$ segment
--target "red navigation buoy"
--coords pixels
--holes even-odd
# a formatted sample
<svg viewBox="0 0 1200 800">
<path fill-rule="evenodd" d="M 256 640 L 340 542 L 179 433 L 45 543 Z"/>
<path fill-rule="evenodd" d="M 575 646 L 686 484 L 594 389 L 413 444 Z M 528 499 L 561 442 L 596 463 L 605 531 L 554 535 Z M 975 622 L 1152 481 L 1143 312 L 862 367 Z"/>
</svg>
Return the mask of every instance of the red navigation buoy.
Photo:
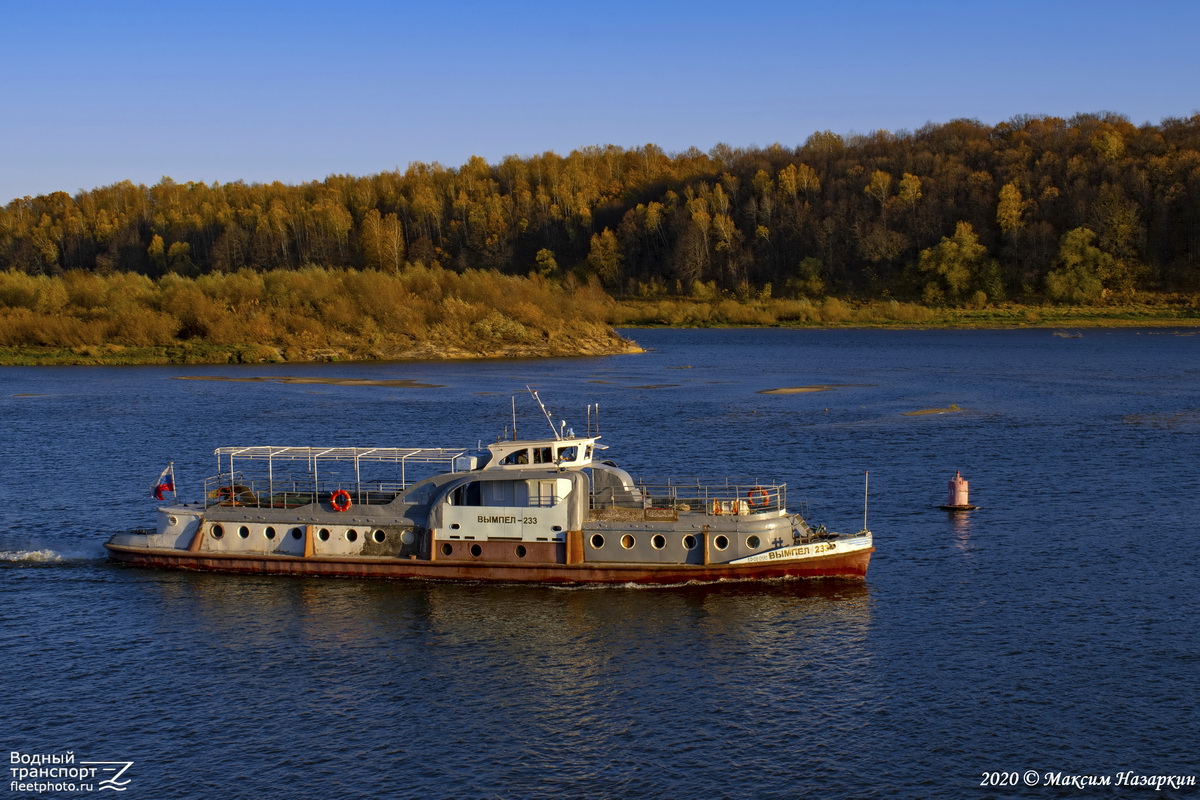
<svg viewBox="0 0 1200 800">
<path fill-rule="evenodd" d="M 948 483 L 948 495 L 946 503 L 938 508 L 951 511 L 972 510 L 978 507 L 970 504 L 968 496 L 968 481 L 961 477 L 961 471 L 956 471 L 956 475 Z"/>
</svg>

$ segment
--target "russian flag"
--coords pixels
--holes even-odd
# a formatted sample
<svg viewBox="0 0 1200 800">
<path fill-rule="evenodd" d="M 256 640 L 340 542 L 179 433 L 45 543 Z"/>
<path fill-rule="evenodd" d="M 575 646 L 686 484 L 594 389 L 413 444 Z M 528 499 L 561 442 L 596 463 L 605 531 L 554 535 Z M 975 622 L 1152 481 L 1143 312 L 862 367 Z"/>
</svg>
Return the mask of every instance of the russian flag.
<svg viewBox="0 0 1200 800">
<path fill-rule="evenodd" d="M 170 491 L 174 493 L 173 463 L 170 463 L 162 472 L 156 481 L 152 484 L 151 489 L 154 498 L 159 501 L 164 501 L 164 492 Z"/>
</svg>

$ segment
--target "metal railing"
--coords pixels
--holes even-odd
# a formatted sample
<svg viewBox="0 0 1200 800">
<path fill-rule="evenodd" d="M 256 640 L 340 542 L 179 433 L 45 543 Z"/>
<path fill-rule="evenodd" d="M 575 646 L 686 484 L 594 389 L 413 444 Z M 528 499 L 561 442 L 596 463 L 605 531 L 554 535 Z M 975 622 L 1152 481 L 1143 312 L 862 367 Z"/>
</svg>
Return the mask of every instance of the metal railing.
<svg viewBox="0 0 1200 800">
<path fill-rule="evenodd" d="M 263 508 L 294 508 L 317 502 L 330 503 L 333 493 L 343 490 L 349 493 L 352 505 L 380 505 L 390 503 L 407 488 L 406 484 L 394 482 L 362 482 L 358 484 L 315 486 L 310 479 L 286 479 L 249 476 L 243 473 L 224 474 L 207 478 L 204 483 L 204 506 L 224 505 Z"/>
<path fill-rule="evenodd" d="M 634 481 L 633 487 L 608 487 L 592 490 L 591 505 L 592 510 L 618 508 L 648 510 L 660 509 L 687 512 L 698 512 L 716 516 L 729 515 L 745 515 L 786 510 L 786 484 L 765 483 L 747 479 L 647 478 Z"/>
</svg>

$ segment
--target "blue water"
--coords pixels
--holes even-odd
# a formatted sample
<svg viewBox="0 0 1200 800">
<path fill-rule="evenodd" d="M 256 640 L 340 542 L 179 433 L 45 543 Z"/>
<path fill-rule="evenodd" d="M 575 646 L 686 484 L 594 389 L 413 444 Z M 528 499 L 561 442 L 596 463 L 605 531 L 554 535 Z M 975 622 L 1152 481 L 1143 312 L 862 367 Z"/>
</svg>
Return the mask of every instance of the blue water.
<svg viewBox="0 0 1200 800">
<path fill-rule="evenodd" d="M 1088 331 L 1078 340 L 1041 331 L 646 331 L 629 332 L 650 352 L 621 357 L 535 361 L 197 367 L 0 369 L 0 681 L 0 751 L 134 762 L 125 798 L 786 798 L 1191 797 L 1197 789 L 1066 788 L 1043 785 L 1049 776 L 1200 775 L 1197 537 L 1200 533 L 1200 337 L 1173 331 Z M 667 589 L 564 589 L 207 575 L 138 569 L 106 563 L 99 544 L 109 533 L 153 522 L 149 485 L 171 459 L 183 499 L 198 497 L 216 446 L 235 444 L 463 446 L 494 438 L 509 423 L 511 394 L 538 388 L 553 414 L 582 432 L 585 405 L 598 402 L 607 455 L 636 474 L 746 475 L 787 481 L 790 504 L 837 531 L 861 528 L 864 472 L 870 472 L 869 522 L 878 546 L 865 584 L 799 582 Z M 176 380 L 180 376 L 408 379 L 438 386 L 425 388 Z M 936 509 L 955 470 L 969 479 L 977 511 L 957 516 Z M 984 772 L 1035 772 L 1037 787 L 980 787 Z M 542 435 L 547 422 L 519 396 L 520 433 Z M 764 389 L 827 384 L 837 387 L 818 393 L 760 394 Z M 6 771 L 0 798 L 81 796 L 13 790 Z M 958 413 L 906 417 L 905 412 L 953 405 Z"/>
</svg>

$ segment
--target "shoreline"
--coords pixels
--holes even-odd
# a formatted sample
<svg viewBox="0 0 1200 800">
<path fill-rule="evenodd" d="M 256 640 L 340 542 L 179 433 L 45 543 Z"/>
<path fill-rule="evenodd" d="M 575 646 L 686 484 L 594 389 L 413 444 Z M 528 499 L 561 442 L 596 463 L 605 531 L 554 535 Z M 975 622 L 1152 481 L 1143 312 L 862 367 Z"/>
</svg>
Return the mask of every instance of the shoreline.
<svg viewBox="0 0 1200 800">
<path fill-rule="evenodd" d="M 634 341 L 613 332 L 610 336 L 555 342 L 498 344 L 490 348 L 469 348 L 456 344 L 437 345 L 433 343 L 392 348 L 321 347 L 285 354 L 277 347 L 254 343 L 224 344 L 196 341 L 165 346 L 124 346 L 111 343 L 65 347 L 0 347 L 0 366 L 137 366 L 263 364 L 366 363 L 562 358 L 626 355 L 646 352 Z M 955 312 L 953 319 L 945 317 L 916 321 L 868 319 L 849 319 L 841 321 L 788 321 L 764 322 L 714 321 L 698 323 L 613 322 L 613 329 L 723 329 L 744 328 L 816 330 L 826 329 L 925 330 L 1043 330 L 1056 332 L 1064 338 L 1077 338 L 1083 334 L 1068 334 L 1069 329 L 1099 330 L 1141 328 L 1162 330 L 1185 329 L 1180 335 L 1200 335 L 1200 316 L 1182 316 L 1177 309 L 1161 308 L 1136 312 L 1142 316 L 1132 316 L 1129 311 L 1106 314 L 1091 310 L 1073 316 L 1070 309 L 1048 309 L 1044 307 L 1018 307 L 999 314 L 987 310 Z M 1037 319 L 1026 318 L 1033 312 Z"/>
</svg>

